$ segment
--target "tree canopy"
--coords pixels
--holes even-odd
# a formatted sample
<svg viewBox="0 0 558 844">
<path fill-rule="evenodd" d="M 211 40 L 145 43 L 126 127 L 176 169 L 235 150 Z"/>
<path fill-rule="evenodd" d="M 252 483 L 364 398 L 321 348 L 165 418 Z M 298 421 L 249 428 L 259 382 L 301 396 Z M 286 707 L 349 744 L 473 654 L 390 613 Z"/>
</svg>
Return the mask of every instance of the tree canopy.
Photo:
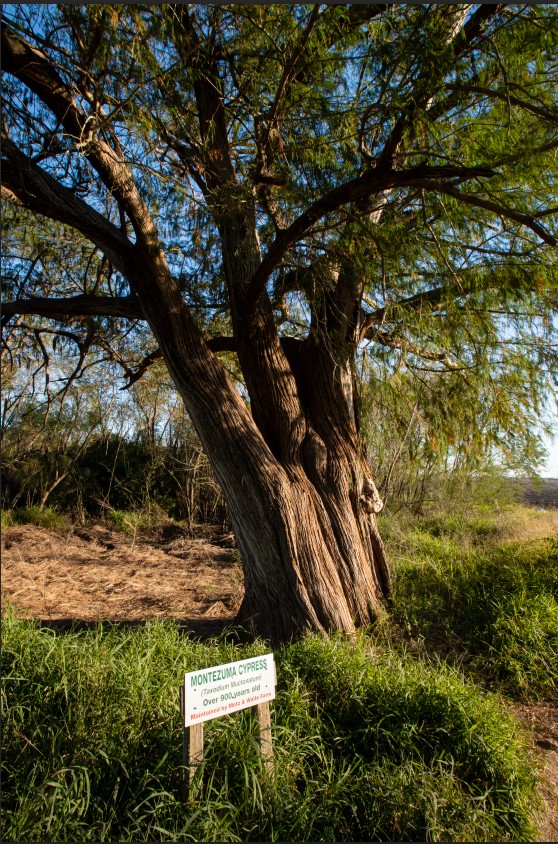
<svg viewBox="0 0 558 844">
<path fill-rule="evenodd" d="M 325 269 L 318 293 L 306 286 L 309 265 L 350 262 L 355 285 L 362 287 L 359 337 L 371 358 L 389 356 L 394 368 L 459 370 L 466 384 L 496 378 L 501 399 L 514 393 L 513 380 L 529 370 L 531 387 L 554 368 L 551 312 L 556 306 L 555 259 L 555 248 L 556 14 L 549 6 L 311 6 L 93 7 L 20 6 L 4 29 L 5 95 L 4 191 L 36 213 L 6 208 L 4 314 L 40 312 L 42 316 L 90 317 L 82 332 L 65 338 L 77 347 L 103 341 L 120 357 L 121 326 L 107 335 L 107 316 L 132 320 L 141 314 L 106 240 L 108 235 L 133 241 L 134 219 L 127 219 L 126 203 L 103 178 L 102 154 L 117 148 L 148 206 L 172 272 L 202 329 L 218 349 L 231 329 L 214 215 L 229 193 L 255 198 L 257 228 L 265 254 L 251 281 L 250 299 L 268 284 L 278 327 L 286 336 L 304 336 L 321 294 L 334 284 Z M 158 353 L 153 347 L 136 367 L 125 350 L 128 378 L 140 373 Z M 66 225 L 56 232 L 40 218 L 51 191 L 59 195 L 46 214 Z M 78 140 L 89 126 L 100 150 L 87 154 Z M 206 100 L 207 118 L 197 115 L 196 95 Z M 226 146 L 226 161 L 218 161 L 218 145 Z M 506 418 L 523 417 L 517 405 Z M 42 198 L 32 182 L 42 178 Z M 389 178 L 381 163 L 392 161 Z M 541 389 L 529 393 L 534 406 Z M 526 405 L 518 390 L 514 401 Z"/>
</svg>

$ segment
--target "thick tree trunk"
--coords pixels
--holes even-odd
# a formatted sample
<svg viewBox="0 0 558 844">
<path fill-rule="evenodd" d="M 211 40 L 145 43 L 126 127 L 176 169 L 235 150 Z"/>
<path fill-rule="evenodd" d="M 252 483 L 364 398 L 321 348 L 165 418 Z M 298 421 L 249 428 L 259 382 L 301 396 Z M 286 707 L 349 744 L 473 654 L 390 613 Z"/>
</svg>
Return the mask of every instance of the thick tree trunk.
<svg viewBox="0 0 558 844">
<path fill-rule="evenodd" d="M 219 220 L 238 356 L 250 395 L 252 416 L 258 430 L 253 441 L 241 446 L 241 453 L 230 451 L 224 465 L 217 467 L 210 444 L 205 445 L 223 489 L 244 564 L 245 596 L 237 620 L 274 641 L 288 639 L 305 631 L 354 631 L 355 626 L 368 624 L 382 611 L 382 599 L 390 594 L 390 579 L 383 546 L 376 527 L 375 513 L 381 505 L 358 443 L 350 394 L 351 379 L 346 360 L 342 366 L 312 334 L 305 343 L 279 341 L 269 300 L 265 290 L 252 313 L 246 310 L 244 296 L 260 257 L 253 211 L 246 209 L 239 213 L 230 212 Z M 243 468 L 248 454 L 256 455 L 251 468 Z"/>
<path fill-rule="evenodd" d="M 238 618 L 240 623 L 277 644 L 307 632 L 354 631 L 355 627 L 370 623 L 381 611 L 382 598 L 389 594 L 389 577 L 383 547 L 375 525 L 374 502 L 366 485 L 367 470 L 359 452 L 356 436 L 339 379 L 332 378 L 333 362 L 329 373 L 310 345 L 302 345 L 289 362 L 278 343 L 282 358 L 279 362 L 292 379 L 304 410 L 290 431 L 282 430 L 280 441 L 271 449 L 253 417 L 196 328 L 176 288 L 157 279 L 158 297 L 142 295 L 144 282 L 137 273 L 134 280 L 148 320 L 160 346 L 171 375 L 182 396 L 223 491 L 243 561 L 245 595 Z M 269 406 L 277 407 L 276 384 L 269 380 Z M 283 384 L 282 400 L 286 408 L 289 399 Z M 265 395 L 260 384 L 259 400 L 263 403 Z"/>
<path fill-rule="evenodd" d="M 327 448 L 317 433 L 311 432 L 304 444 L 304 464 L 283 467 L 266 447 L 261 438 L 246 431 L 234 451 L 231 444 L 216 469 L 230 513 L 243 561 L 245 595 L 237 620 L 253 632 L 277 642 L 284 641 L 308 631 L 328 632 L 337 631 L 353 632 L 355 627 L 371 623 L 382 610 L 381 599 L 389 594 L 389 577 L 383 547 L 376 528 L 375 518 L 354 479 L 362 475 L 358 452 L 350 462 L 345 454 L 336 453 L 333 447 Z M 210 455 L 217 443 L 205 443 Z"/>
</svg>

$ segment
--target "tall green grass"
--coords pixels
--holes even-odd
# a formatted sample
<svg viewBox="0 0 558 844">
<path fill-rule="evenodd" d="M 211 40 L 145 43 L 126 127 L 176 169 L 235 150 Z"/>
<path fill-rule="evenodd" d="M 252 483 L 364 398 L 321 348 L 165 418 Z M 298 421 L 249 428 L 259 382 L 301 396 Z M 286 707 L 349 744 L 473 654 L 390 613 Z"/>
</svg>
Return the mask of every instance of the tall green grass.
<svg viewBox="0 0 558 844">
<path fill-rule="evenodd" d="M 121 531 L 129 535 L 135 535 L 139 532 L 153 529 L 172 522 L 163 510 L 155 504 L 152 504 L 135 511 L 127 511 L 110 509 L 106 511 L 104 518 L 106 523 L 111 527 Z"/>
<path fill-rule="evenodd" d="M 68 517 L 55 511 L 50 508 L 41 508 L 37 506 L 32 506 L 25 508 L 18 508 L 11 510 L 1 510 L 1 524 L 2 530 L 17 524 L 30 524 L 50 530 L 60 530 L 70 527 L 70 522 Z"/>
<path fill-rule="evenodd" d="M 184 803 L 178 689 L 185 671 L 266 652 L 264 641 L 240 646 L 222 638 L 203 643 L 188 638 L 172 623 L 150 623 L 134 630 L 107 626 L 88 631 L 59 634 L 15 617 L 9 610 L 4 617 L 2 702 L 4 713 L 3 782 L 3 840 L 27 841 L 476 840 L 530 840 L 535 832 L 530 812 L 536 804 L 536 781 L 524 736 L 499 699 L 464 681 L 457 670 L 398 652 L 374 650 L 369 637 L 320 639 L 312 637 L 276 651 L 278 688 L 272 714 L 276 774 L 274 781 L 267 780 L 259 762 L 256 722 L 247 711 L 206 723 L 202 789 L 194 802 Z"/>
<path fill-rule="evenodd" d="M 398 641 L 429 653 L 436 653 L 459 664 L 476 679 L 513 697 L 525 699 L 552 698 L 558 691 L 558 540 L 552 536 L 521 543 L 504 541 L 506 533 L 493 517 L 473 514 L 470 518 L 438 515 L 431 519 L 408 524 L 402 529 L 393 523 L 385 525 L 396 573 L 395 595 L 389 620 L 382 631 L 393 645 Z"/>
</svg>

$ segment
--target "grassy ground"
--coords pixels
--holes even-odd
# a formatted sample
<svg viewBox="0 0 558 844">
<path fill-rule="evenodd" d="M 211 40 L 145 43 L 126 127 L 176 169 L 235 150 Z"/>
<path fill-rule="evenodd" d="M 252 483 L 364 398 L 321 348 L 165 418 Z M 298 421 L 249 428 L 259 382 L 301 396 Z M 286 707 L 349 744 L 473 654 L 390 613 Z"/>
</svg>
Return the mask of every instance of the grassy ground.
<svg viewBox="0 0 558 844">
<path fill-rule="evenodd" d="M 535 511 L 516 506 L 496 514 L 479 509 L 468 517 L 439 514 L 429 519 L 415 520 L 406 524 L 389 522 L 385 526 L 386 541 L 396 561 L 396 584 L 392 611 L 383 632 L 388 642 L 441 657 L 457 665 L 474 680 L 519 699 L 549 698 L 558 694 L 558 511 Z"/>
<path fill-rule="evenodd" d="M 51 508 L 47 507 L 30 506 L 25 508 L 5 509 L 1 510 L 1 527 L 5 528 L 18 524 L 32 524 L 50 530 L 61 531 L 71 528 L 71 520 L 67 515 L 59 513 Z M 153 505 L 140 511 L 106 510 L 104 518 L 105 523 L 129 535 L 135 535 L 138 531 L 154 529 L 158 525 L 172 522 L 159 507 Z"/>
<path fill-rule="evenodd" d="M 420 521 L 383 523 L 383 531 L 395 565 L 396 589 L 390 617 L 355 640 L 337 636 L 326 641 L 311 637 L 277 651 L 278 691 L 272 710 L 276 778 L 269 783 L 259 765 L 256 724 L 248 711 L 206 723 L 203 787 L 195 802 L 183 802 L 182 738 L 178 710 L 178 688 L 185 671 L 267 652 L 265 641 L 242 646 L 225 639 L 201 643 L 184 636 L 173 623 L 151 623 L 133 630 L 106 626 L 89 631 L 58 634 L 6 613 L 3 624 L 3 841 L 369 840 L 532 840 L 536 832 L 532 814 L 537 805 L 535 772 L 526 737 L 508 711 L 506 698 L 551 698 L 558 690 L 558 542 L 543 537 L 554 529 L 543 520 L 518 542 L 515 531 L 525 512 L 496 517 L 480 510 L 465 520 L 441 515 Z"/>
</svg>

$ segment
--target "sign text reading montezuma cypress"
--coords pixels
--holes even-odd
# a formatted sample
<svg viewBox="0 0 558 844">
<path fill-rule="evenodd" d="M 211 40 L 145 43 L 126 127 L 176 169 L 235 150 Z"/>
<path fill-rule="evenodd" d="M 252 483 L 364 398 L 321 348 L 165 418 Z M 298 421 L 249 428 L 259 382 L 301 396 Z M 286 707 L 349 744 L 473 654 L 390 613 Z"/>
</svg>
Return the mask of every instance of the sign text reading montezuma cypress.
<svg viewBox="0 0 558 844">
<path fill-rule="evenodd" d="M 185 702 L 184 713 L 185 718 L 184 726 L 188 726 L 265 702 L 275 698 L 275 671 L 273 653 L 192 672 L 185 674 L 184 697 Z"/>
</svg>

